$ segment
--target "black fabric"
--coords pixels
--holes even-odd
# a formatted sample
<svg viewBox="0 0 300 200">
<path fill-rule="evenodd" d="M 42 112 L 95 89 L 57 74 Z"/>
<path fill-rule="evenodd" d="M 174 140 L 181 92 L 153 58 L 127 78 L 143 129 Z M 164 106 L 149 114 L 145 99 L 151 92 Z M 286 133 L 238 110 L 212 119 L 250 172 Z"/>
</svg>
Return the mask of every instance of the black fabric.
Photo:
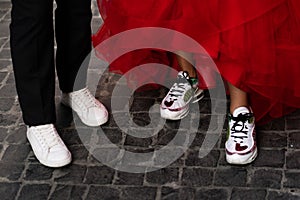
<svg viewBox="0 0 300 200">
<path fill-rule="evenodd" d="M 55 104 L 54 100 L 55 88 L 54 46 L 53 7 L 53 0 L 12 0 L 12 10 L 11 15 L 12 21 L 10 25 L 11 47 L 11 51 L 17 91 L 23 115 L 24 122 L 28 125 L 39 125 L 55 122 Z M 60 89 L 64 92 L 70 92 L 85 87 L 86 77 L 86 70 L 89 62 L 85 62 L 86 65 L 81 69 L 80 79 L 74 87 L 74 83 L 77 73 L 83 62 L 91 50 L 91 29 L 90 25 L 92 16 L 90 0 L 57 0 L 57 8 L 55 12 L 55 33 L 57 45 L 56 66 Z"/>
</svg>

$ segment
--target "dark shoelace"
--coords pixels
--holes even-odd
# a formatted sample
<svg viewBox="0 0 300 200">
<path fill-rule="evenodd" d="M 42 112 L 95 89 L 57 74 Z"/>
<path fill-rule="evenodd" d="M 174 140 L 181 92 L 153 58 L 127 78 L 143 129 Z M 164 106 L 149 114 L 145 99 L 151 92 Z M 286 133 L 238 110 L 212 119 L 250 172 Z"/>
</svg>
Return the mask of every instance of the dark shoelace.
<svg viewBox="0 0 300 200">
<path fill-rule="evenodd" d="M 234 121 L 234 123 L 230 130 L 231 130 L 231 135 L 229 136 L 233 137 L 235 142 L 237 142 L 236 139 L 240 139 L 242 144 L 245 138 L 248 138 L 248 132 L 249 128 L 247 127 L 246 122 L 252 118 L 253 117 L 253 113 L 246 113 L 244 114 L 240 114 L 236 117 L 233 117 L 230 113 L 229 117 L 229 121 L 230 120 Z M 234 135 L 237 133 L 242 133 L 245 135 Z"/>
<path fill-rule="evenodd" d="M 182 96 L 185 90 L 185 84 L 190 84 L 187 78 L 183 76 L 178 76 L 176 81 L 170 90 L 169 96 L 172 98 L 169 98 L 173 101 L 175 101 L 180 97 Z"/>
</svg>

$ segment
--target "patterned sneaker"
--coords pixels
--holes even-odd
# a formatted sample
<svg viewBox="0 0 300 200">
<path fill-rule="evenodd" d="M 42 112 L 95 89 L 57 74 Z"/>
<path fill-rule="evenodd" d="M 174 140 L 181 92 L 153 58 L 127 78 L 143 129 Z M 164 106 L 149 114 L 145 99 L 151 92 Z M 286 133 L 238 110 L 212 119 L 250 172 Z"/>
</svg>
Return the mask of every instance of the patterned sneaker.
<svg viewBox="0 0 300 200">
<path fill-rule="evenodd" d="M 225 144 L 226 152 L 226 159 L 228 163 L 233 164 L 237 164 L 242 165 L 251 163 L 257 156 L 256 136 L 254 118 L 253 114 L 245 107 L 240 107 L 235 109 L 232 115 L 230 113 L 228 116 L 229 125 L 228 130 L 227 140 Z"/>
<path fill-rule="evenodd" d="M 193 84 L 193 82 L 186 71 L 182 71 L 178 73 L 177 80 L 173 85 L 170 90 L 166 96 L 163 100 L 160 107 L 160 113 L 162 118 L 173 120 L 178 120 L 183 118 L 188 114 L 189 110 L 189 104 L 192 100 L 193 103 L 198 101 L 203 98 L 204 94 L 203 95 L 203 90 L 199 89 L 198 88 L 198 84 L 195 80 Z"/>
<path fill-rule="evenodd" d="M 61 103 L 67 106 L 72 108 L 78 115 L 82 122 L 88 126 L 99 126 L 107 122 L 108 120 L 108 113 L 106 109 L 103 104 L 98 101 L 90 92 L 87 88 L 85 88 L 80 90 L 69 93 L 68 94 L 64 93 L 62 95 Z"/>
<path fill-rule="evenodd" d="M 66 165 L 71 162 L 71 154 L 58 134 L 53 124 L 44 125 L 27 127 L 27 138 L 31 146 L 36 157 L 40 162 L 42 164 L 49 167 L 61 167 Z"/>
</svg>

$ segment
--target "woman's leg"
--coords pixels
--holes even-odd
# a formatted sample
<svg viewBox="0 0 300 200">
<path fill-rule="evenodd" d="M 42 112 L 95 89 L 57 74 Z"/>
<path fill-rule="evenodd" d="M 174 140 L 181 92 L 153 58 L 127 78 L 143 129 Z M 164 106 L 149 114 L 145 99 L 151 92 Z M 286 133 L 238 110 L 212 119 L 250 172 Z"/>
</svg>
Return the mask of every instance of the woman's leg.
<svg viewBox="0 0 300 200">
<path fill-rule="evenodd" d="M 178 73 L 177 79 L 166 96 L 163 100 L 161 106 L 160 112 L 162 118 L 173 120 L 178 120 L 184 118 L 189 112 L 189 108 L 188 104 L 192 101 L 193 102 L 200 100 L 203 96 L 203 91 L 198 89 L 198 84 L 197 73 L 193 66 L 192 59 L 193 54 L 185 52 L 180 51 L 182 52 L 177 52 L 177 59 L 178 63 L 181 68 L 181 72 Z"/>
<path fill-rule="evenodd" d="M 247 164 L 252 162 L 256 158 L 257 154 L 257 149 L 255 135 L 256 135 L 255 128 L 255 123 L 253 114 L 249 106 L 247 93 L 243 91 L 229 83 L 228 82 L 231 103 L 230 104 L 230 113 L 228 116 L 228 131 L 227 140 L 225 144 L 226 152 L 226 159 L 228 163 L 233 164 Z"/>
<path fill-rule="evenodd" d="M 245 107 L 249 108 L 248 99 L 247 93 L 243 91 L 229 83 L 228 84 L 230 95 L 230 113 L 233 114 L 234 110 L 235 110 L 240 107 Z"/>
<path fill-rule="evenodd" d="M 197 76 L 197 74 L 195 70 L 193 65 L 188 60 L 192 61 L 192 55 L 191 53 L 183 52 L 178 52 L 177 56 L 176 56 L 178 63 L 180 66 L 183 72 L 184 71 L 188 72 L 188 73 L 191 78 L 196 78 Z"/>
</svg>

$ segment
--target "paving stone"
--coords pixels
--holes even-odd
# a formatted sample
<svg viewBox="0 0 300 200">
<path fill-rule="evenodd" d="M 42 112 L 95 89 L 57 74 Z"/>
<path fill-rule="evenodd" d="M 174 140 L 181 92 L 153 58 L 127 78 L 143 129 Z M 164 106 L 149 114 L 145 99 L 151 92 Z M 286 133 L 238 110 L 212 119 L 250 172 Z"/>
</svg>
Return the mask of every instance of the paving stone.
<svg viewBox="0 0 300 200">
<path fill-rule="evenodd" d="M 157 189 L 153 187 L 149 187 L 143 186 L 145 187 L 127 187 L 123 189 L 122 190 L 122 198 L 120 199 L 129 200 L 142 200 L 140 199 L 147 200 L 155 200 L 157 191 Z"/>
<path fill-rule="evenodd" d="M 88 158 L 89 153 L 85 146 L 79 145 L 76 146 L 74 145 L 70 146 L 68 146 L 69 151 L 71 152 L 73 161 L 76 162 L 86 163 Z"/>
<path fill-rule="evenodd" d="M 186 200 L 195 199 L 195 189 L 191 188 L 182 188 L 176 189 L 168 187 L 162 187 L 161 192 L 161 199 L 164 200 Z"/>
<path fill-rule="evenodd" d="M 29 145 L 12 145 L 8 146 L 2 158 L 2 161 L 6 162 L 17 163 L 24 163 L 31 149 L 30 149 Z"/>
<path fill-rule="evenodd" d="M 1 51 L 0 58 L 1 59 L 10 59 L 11 57 L 10 49 L 4 49 Z M 0 28 L 1 26 L 1 21 L 0 23 Z M 0 35 L 1 37 L 1 32 Z"/>
<path fill-rule="evenodd" d="M 6 82 L 8 84 L 14 84 L 15 82 L 14 74 L 13 73 L 9 73 L 9 76 Z"/>
<path fill-rule="evenodd" d="M 46 184 L 27 184 L 29 185 L 24 185 L 21 190 L 20 195 L 18 199 L 21 200 L 38 200 L 47 199 L 48 196 L 50 192 L 51 186 Z"/>
<path fill-rule="evenodd" d="M 52 200 L 82 200 L 84 199 L 83 196 L 84 195 L 86 190 L 87 190 L 86 186 L 68 185 L 62 185 L 60 184 L 56 186 L 54 192 L 51 194 L 49 199 Z"/>
<path fill-rule="evenodd" d="M 9 129 L 8 128 L 4 128 L 0 127 L 0 143 L 2 143 L 7 136 L 9 131 Z"/>
<path fill-rule="evenodd" d="M 25 167 L 25 165 L 24 164 L 8 162 L 0 162 L 0 178 L 3 178 L 12 181 L 16 181 L 20 178 Z"/>
<path fill-rule="evenodd" d="M 197 136 L 195 133 L 189 132 L 185 130 L 178 130 L 174 131 L 174 130 L 163 129 L 158 133 L 158 137 L 156 139 L 158 145 L 167 146 L 171 148 L 183 148 L 185 149 L 191 145 L 193 141 Z"/>
<path fill-rule="evenodd" d="M 258 189 L 245 189 L 235 188 L 232 190 L 231 199 L 232 200 L 242 200 L 246 199 L 253 200 L 251 199 L 260 200 L 264 200 L 267 194 L 266 190 Z"/>
<path fill-rule="evenodd" d="M 161 166 L 180 166 L 180 167 L 184 165 L 184 159 L 185 153 L 183 149 L 179 147 L 180 148 L 173 147 L 168 148 L 160 149 L 155 152 L 154 161 L 154 166 L 159 166 L 157 167 L 161 168 Z"/>
<path fill-rule="evenodd" d="M 161 190 L 161 200 L 179 200 L 179 190 L 177 189 L 175 189 L 167 187 L 163 187 Z"/>
<path fill-rule="evenodd" d="M 82 143 L 81 139 L 80 138 L 76 129 L 66 129 L 62 130 L 60 129 L 58 130 L 59 134 L 67 146 L 76 145 L 81 145 Z"/>
<path fill-rule="evenodd" d="M 17 95 L 15 87 L 13 84 L 7 84 L 3 86 L 0 90 L 0 97 L 9 98 L 15 98 Z"/>
<path fill-rule="evenodd" d="M 9 135 L 6 140 L 6 142 L 10 143 L 11 144 L 27 144 L 27 140 L 26 133 L 27 129 L 26 126 L 18 126 L 17 128 L 13 129 L 11 129 Z"/>
<path fill-rule="evenodd" d="M 286 160 L 286 167 L 289 169 L 300 169 L 300 151 L 289 151 L 288 153 L 287 151 Z"/>
<path fill-rule="evenodd" d="M 200 117 L 200 123 L 198 118 L 192 120 L 194 121 L 190 122 L 192 123 L 192 127 L 197 127 L 196 125 L 198 125 L 198 132 L 199 131 L 203 133 L 210 132 L 216 132 L 216 130 L 217 130 L 224 127 L 224 126 L 227 127 L 227 124 L 221 123 L 223 124 L 220 124 L 218 123 L 219 117 L 220 116 L 208 114 L 201 114 Z"/>
<path fill-rule="evenodd" d="M 155 139 L 157 140 L 156 144 L 158 145 L 162 145 L 164 146 L 170 143 L 174 138 L 178 131 L 179 130 L 171 130 L 167 129 L 163 129 L 159 131 L 157 135 L 159 136 Z"/>
<path fill-rule="evenodd" d="M 117 144 L 121 144 L 123 140 L 123 134 L 121 130 L 117 128 L 102 128 L 102 131 L 97 133 L 98 134 L 102 134 L 104 133 L 105 135 L 112 143 Z M 101 145 L 101 140 L 100 143 Z"/>
<path fill-rule="evenodd" d="M 110 200 L 116 200 L 121 199 L 120 196 L 120 191 L 117 189 L 113 187 L 107 186 L 91 186 L 91 189 L 90 187 L 89 192 L 86 199 L 93 199 Z"/>
<path fill-rule="evenodd" d="M 104 128 L 106 127 L 115 128 L 123 127 L 125 128 L 130 126 L 130 125 L 129 121 L 130 117 L 127 113 L 114 113 L 111 117 L 110 115 L 108 122 L 101 126 Z M 116 124 L 116 121 L 113 119 L 117 119 L 119 123 L 120 124 Z"/>
<path fill-rule="evenodd" d="M 285 131 L 286 126 L 285 119 L 283 118 L 277 118 L 279 119 L 275 119 L 268 123 L 263 125 L 257 126 L 257 129 L 258 135 L 260 131 L 264 130 L 281 131 Z"/>
<path fill-rule="evenodd" d="M 6 44 L 4 43 L 7 43 L 8 39 L 5 37 L 1 38 L 0 39 L 0 48 L 4 48 L 2 47 Z M 4 15 L 5 14 L 7 13 L 7 10 L 0 10 L 0 15 Z M 2 17 L 0 16 L 0 20 L 3 16 Z"/>
<path fill-rule="evenodd" d="M 66 141 L 65 141 L 68 146 L 77 145 L 89 145 L 91 141 L 92 137 L 96 135 L 94 129 L 92 128 L 81 128 L 77 127 L 76 130 L 74 127 L 74 129 L 72 128 L 67 131 L 60 131 L 60 129 L 59 128 L 59 132 L 61 135 Z"/>
<path fill-rule="evenodd" d="M 117 173 L 117 177 L 114 183 L 114 184 L 119 185 L 128 185 L 139 186 L 143 185 L 145 175 L 141 173 L 137 174 L 124 172 L 118 171 Z"/>
<path fill-rule="evenodd" d="M 115 170 L 112 169 L 106 166 L 91 166 L 93 167 L 88 167 L 87 172 L 84 183 L 91 184 L 111 184 L 115 173 Z"/>
<path fill-rule="evenodd" d="M 300 199 L 300 195 L 298 194 L 296 194 L 285 192 L 270 191 L 267 197 L 267 200 L 298 200 Z"/>
<path fill-rule="evenodd" d="M 154 97 L 146 98 L 137 98 L 139 97 L 135 98 L 134 99 L 130 107 L 130 112 L 148 112 L 150 108 L 154 105 L 155 101 L 156 100 L 152 98 Z"/>
<path fill-rule="evenodd" d="M 179 178 L 179 169 L 175 168 L 165 168 L 163 169 L 162 169 L 147 173 L 146 176 L 146 181 L 151 184 L 160 184 L 158 185 L 170 184 L 178 182 Z"/>
<path fill-rule="evenodd" d="M 151 137 L 149 138 L 142 138 L 134 137 L 130 135 L 126 135 L 126 137 L 124 145 L 132 146 L 143 147 L 149 148 L 152 143 L 152 139 Z"/>
<path fill-rule="evenodd" d="M 234 186 L 241 187 L 246 186 L 247 178 L 247 170 L 243 167 L 229 167 L 231 168 L 217 169 L 215 177 L 214 184 L 217 186 Z"/>
<path fill-rule="evenodd" d="M 285 160 L 285 150 L 270 150 L 258 149 L 258 156 L 255 161 L 254 160 L 253 166 L 258 167 L 277 167 L 279 168 L 284 166 Z"/>
<path fill-rule="evenodd" d="M 7 114 L 0 114 L 0 126 L 10 126 L 14 125 L 17 121 L 19 117 L 15 115 Z"/>
<path fill-rule="evenodd" d="M 6 78 L 7 74 L 6 72 L 0 72 L 0 83 L 4 81 L 4 78 Z M 0 42 L 1 42 L 1 39 Z M 0 44 L 2 44 L 0 43 Z M 0 46 L 2 46 L 0 45 Z M 1 11 L 0 11 L 1 12 Z"/>
<path fill-rule="evenodd" d="M 251 177 L 250 186 L 256 188 L 254 187 L 267 188 L 274 188 L 279 189 L 281 186 L 281 182 L 283 175 L 282 171 L 281 170 L 267 169 L 259 169 L 255 171 L 253 176 Z"/>
<path fill-rule="evenodd" d="M 9 10 L 11 7 L 11 2 L 9 1 L 2 1 L 1 0 L 0 5 L 1 10 Z"/>
<path fill-rule="evenodd" d="M 72 164 L 62 168 L 58 169 L 54 171 L 54 181 L 59 183 L 66 182 L 66 183 L 69 182 L 74 184 L 77 183 L 82 183 L 84 179 L 84 178 L 87 168 L 88 167 L 84 166 Z"/>
<path fill-rule="evenodd" d="M 20 183 L 0 183 L 0 195 L 2 200 L 14 200 L 20 187 Z"/>
<path fill-rule="evenodd" d="M 263 147 L 267 147 L 274 148 L 278 147 L 279 148 L 283 148 L 287 147 L 287 134 L 283 132 L 259 132 L 257 135 L 258 147 L 262 148 Z"/>
<path fill-rule="evenodd" d="M 153 113 L 149 114 L 148 112 L 144 112 L 142 113 L 132 113 L 132 120 L 135 125 L 139 128 L 139 127 L 142 128 L 148 126 L 148 127 L 152 125 L 152 128 L 156 128 L 153 125 L 159 124 L 163 122 L 163 119 L 160 118 L 160 113 Z"/>
<path fill-rule="evenodd" d="M 208 155 L 203 158 L 199 158 L 199 151 L 193 151 L 189 152 L 188 156 L 187 157 L 185 162 L 186 166 L 193 166 L 210 167 L 216 167 L 219 159 L 220 153 L 218 150 L 212 150 Z"/>
<path fill-rule="evenodd" d="M 284 187 L 291 188 L 300 188 L 300 181 L 299 183 L 300 177 L 300 171 L 296 172 L 292 172 L 286 171 L 285 174 L 285 178 Z"/>
<path fill-rule="evenodd" d="M 198 150 L 202 145 L 205 138 L 206 134 L 198 132 L 197 131 L 196 136 L 193 141 L 190 147 L 191 148 L 197 149 Z"/>
<path fill-rule="evenodd" d="M 199 110 L 201 114 L 210 114 L 211 112 L 211 100 L 208 98 L 204 98 L 204 99 L 198 102 Z M 206 95 L 207 97 L 207 94 Z"/>
<path fill-rule="evenodd" d="M 34 180 L 39 181 L 44 180 L 48 180 L 52 178 L 52 176 L 54 169 L 52 168 L 50 168 L 40 164 L 29 164 L 28 169 L 26 171 L 24 178 L 26 180 Z"/>
<path fill-rule="evenodd" d="M 209 169 L 197 168 L 184 168 L 183 171 L 182 180 L 182 184 L 188 186 L 195 186 L 193 187 L 200 186 L 207 186 L 212 184 L 213 176 L 213 170 Z"/>
<path fill-rule="evenodd" d="M 9 28 L 9 22 L 5 21 L 1 21 L 3 22 L 0 22 L 0 31 L 1 29 L 0 34 L 0 38 L 3 37 L 7 37 L 9 35 L 9 31 L 8 26 Z M 1 7 L 3 5 L 4 6 L 2 3 Z"/>
<path fill-rule="evenodd" d="M 229 192 L 227 190 L 223 189 L 200 189 L 196 191 L 195 199 L 204 200 L 215 200 L 228 199 L 229 195 Z"/>
<path fill-rule="evenodd" d="M 0 71 L 2 72 L 6 72 L 7 74 L 8 70 L 8 67 L 13 64 L 12 63 L 10 60 L 0 60 Z"/>
<path fill-rule="evenodd" d="M 298 132 L 293 132 L 289 134 L 289 140 L 288 147 L 294 149 L 300 149 L 300 132 L 296 131 Z"/>
</svg>

